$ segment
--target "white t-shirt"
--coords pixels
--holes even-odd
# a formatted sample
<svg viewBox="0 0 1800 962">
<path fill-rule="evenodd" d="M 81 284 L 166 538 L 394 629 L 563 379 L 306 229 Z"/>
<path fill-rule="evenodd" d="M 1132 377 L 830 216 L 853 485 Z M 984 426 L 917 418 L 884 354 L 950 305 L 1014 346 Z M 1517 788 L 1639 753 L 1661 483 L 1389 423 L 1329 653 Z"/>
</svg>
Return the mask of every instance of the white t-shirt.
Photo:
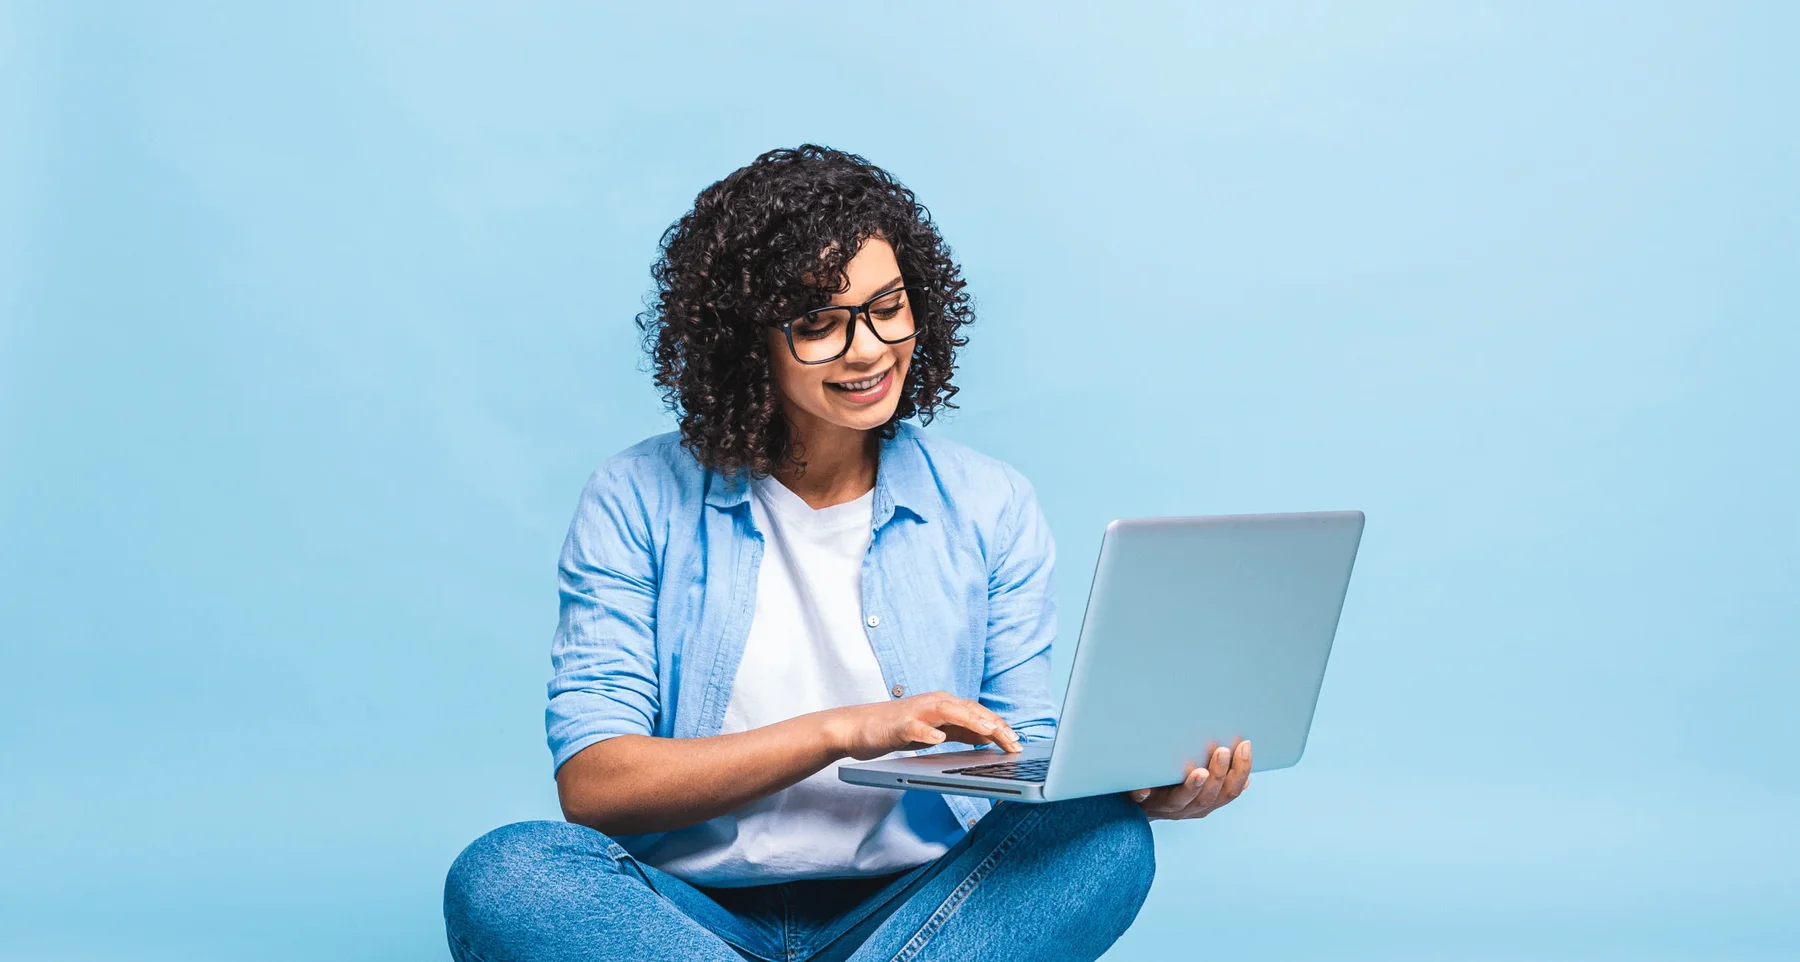
<svg viewBox="0 0 1800 962">
<path fill-rule="evenodd" d="M 720 733 L 741 732 L 818 710 L 887 700 L 886 686 L 862 622 L 862 568 L 871 540 L 873 491 L 853 501 L 816 510 L 771 477 L 752 481 L 752 517 L 765 538 L 753 620 Z M 655 865 L 696 884 L 739 885 L 795 879 L 881 875 L 908 869 L 941 856 L 948 846 L 921 837 L 945 838 L 945 824 L 954 829 L 947 807 L 934 797 L 924 806 L 903 803 L 904 792 L 842 783 L 833 764 L 789 788 L 704 824 L 705 832 L 683 832 L 681 851 L 657 851 Z"/>
</svg>

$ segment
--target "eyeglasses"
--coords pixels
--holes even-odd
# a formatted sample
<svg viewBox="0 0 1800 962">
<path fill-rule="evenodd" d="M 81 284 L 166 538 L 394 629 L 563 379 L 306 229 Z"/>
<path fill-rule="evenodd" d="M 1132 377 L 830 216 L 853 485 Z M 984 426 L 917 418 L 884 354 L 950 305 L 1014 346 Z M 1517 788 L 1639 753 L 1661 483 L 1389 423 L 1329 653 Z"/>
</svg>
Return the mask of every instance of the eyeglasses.
<svg viewBox="0 0 1800 962">
<path fill-rule="evenodd" d="M 922 287 L 904 287 L 881 293 L 859 306 L 832 306 L 809 311 L 797 318 L 780 323 L 791 353 L 800 364 L 826 364 L 845 356 L 854 341 L 857 317 L 861 317 L 878 340 L 888 344 L 902 343 L 917 336 L 920 327 L 914 311 L 925 304 L 928 292 Z"/>
</svg>

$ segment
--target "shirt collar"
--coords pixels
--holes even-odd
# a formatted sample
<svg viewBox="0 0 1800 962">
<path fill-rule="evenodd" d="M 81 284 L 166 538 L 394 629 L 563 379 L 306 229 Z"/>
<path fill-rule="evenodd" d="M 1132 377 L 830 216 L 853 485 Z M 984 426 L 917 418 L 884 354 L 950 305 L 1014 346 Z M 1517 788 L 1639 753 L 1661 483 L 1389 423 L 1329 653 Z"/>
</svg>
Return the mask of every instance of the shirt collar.
<svg viewBox="0 0 1800 962">
<path fill-rule="evenodd" d="M 913 425 L 903 423 L 896 425 L 895 437 L 881 441 L 873 508 L 872 527 L 879 529 L 899 511 L 906 511 L 923 522 L 930 522 L 931 507 L 938 494 L 936 480 Z"/>
<path fill-rule="evenodd" d="M 929 462 L 922 449 L 913 426 L 903 423 L 896 426 L 895 437 L 881 440 L 879 447 L 879 462 L 874 493 L 872 527 L 879 530 L 899 511 L 905 511 L 924 522 L 929 522 L 933 500 L 937 493 L 937 486 Z M 732 474 L 710 472 L 705 502 L 716 507 L 729 509 L 747 503 L 750 495 L 749 477 L 745 471 Z"/>
<path fill-rule="evenodd" d="M 707 482 L 706 503 L 716 507 L 729 509 L 748 502 L 750 486 L 747 472 L 723 473 L 716 471 L 706 471 Z"/>
</svg>

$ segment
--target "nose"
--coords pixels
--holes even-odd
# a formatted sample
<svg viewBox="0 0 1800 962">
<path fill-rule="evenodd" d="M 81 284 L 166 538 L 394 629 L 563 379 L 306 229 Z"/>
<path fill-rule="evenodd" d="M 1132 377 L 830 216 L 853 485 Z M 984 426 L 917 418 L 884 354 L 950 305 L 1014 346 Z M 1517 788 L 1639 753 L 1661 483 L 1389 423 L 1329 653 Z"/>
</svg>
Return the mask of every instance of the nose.
<svg viewBox="0 0 1800 962">
<path fill-rule="evenodd" d="M 888 345 L 875 336 L 868 314 L 858 314 L 852 322 L 852 341 L 844 359 L 853 363 L 878 360 L 888 349 Z"/>
</svg>

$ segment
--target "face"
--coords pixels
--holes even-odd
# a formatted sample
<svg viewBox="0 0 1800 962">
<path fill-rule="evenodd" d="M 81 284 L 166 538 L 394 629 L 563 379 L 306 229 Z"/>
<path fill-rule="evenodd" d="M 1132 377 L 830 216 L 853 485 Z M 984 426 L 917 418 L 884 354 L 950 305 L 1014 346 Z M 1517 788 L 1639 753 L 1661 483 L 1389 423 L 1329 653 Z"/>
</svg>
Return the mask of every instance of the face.
<svg viewBox="0 0 1800 962">
<path fill-rule="evenodd" d="M 870 431 L 886 423 L 897 408 L 900 388 L 910 367 L 915 339 L 888 345 L 873 334 L 864 315 L 856 318 L 854 340 L 845 356 L 823 364 L 801 364 L 790 351 L 784 333 L 775 327 L 768 332 L 774 382 L 790 425 L 800 438 L 819 438 L 821 433 L 835 430 Z M 830 300 L 832 305 L 855 306 L 901 286 L 903 281 L 892 246 L 882 238 L 871 238 L 845 267 L 847 287 Z M 829 354 L 842 346 L 842 328 L 829 333 Z M 795 344 L 806 350 L 803 329 L 796 323 L 794 332 Z"/>
</svg>

